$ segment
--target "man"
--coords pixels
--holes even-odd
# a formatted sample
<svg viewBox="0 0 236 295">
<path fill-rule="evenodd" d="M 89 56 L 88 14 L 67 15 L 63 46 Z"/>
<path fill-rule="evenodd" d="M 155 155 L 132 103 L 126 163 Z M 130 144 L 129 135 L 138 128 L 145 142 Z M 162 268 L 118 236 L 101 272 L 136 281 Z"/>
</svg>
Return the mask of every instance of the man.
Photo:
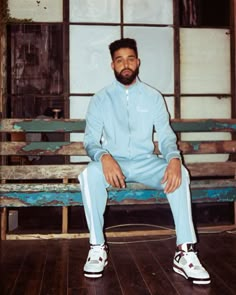
<svg viewBox="0 0 236 295">
<path fill-rule="evenodd" d="M 113 42 L 109 47 L 112 59 L 111 67 L 114 71 L 116 79 L 113 83 L 96 94 L 91 100 L 86 117 L 86 126 L 84 144 L 91 161 L 86 169 L 79 176 L 86 218 L 90 234 L 90 248 L 87 260 L 84 267 L 84 276 L 94 278 L 101 277 L 104 269 L 108 262 L 107 249 L 103 232 L 104 220 L 104 215 L 107 199 L 107 188 L 111 186 L 124 189 L 126 182 L 138 182 L 158 189 L 163 188 L 170 204 L 175 223 L 177 239 L 177 247 L 173 262 L 173 270 L 197 284 L 210 284 L 210 278 L 208 273 L 201 265 L 193 248 L 196 238 L 192 221 L 191 204 L 189 186 L 189 176 L 187 171 L 181 163 L 181 156 L 176 144 L 176 137 L 169 123 L 169 116 L 162 95 L 156 90 L 140 81 L 138 77 L 140 63 L 135 39 L 124 38 Z M 158 135 L 159 148 L 162 155 L 158 156 L 154 154 L 153 133 L 154 128 Z"/>
</svg>

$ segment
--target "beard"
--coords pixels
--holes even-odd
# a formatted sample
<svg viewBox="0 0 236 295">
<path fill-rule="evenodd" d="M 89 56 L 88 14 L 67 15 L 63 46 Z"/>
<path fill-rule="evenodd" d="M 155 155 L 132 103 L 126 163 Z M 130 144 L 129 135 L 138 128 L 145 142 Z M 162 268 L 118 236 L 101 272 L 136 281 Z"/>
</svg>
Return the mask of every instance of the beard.
<svg viewBox="0 0 236 295">
<path fill-rule="evenodd" d="M 124 85 L 128 85 L 132 84 L 134 80 L 135 80 L 139 73 L 139 67 L 137 67 L 134 71 L 130 69 L 126 69 L 122 70 L 119 74 L 118 72 L 114 70 L 114 73 L 117 80 Z M 130 74 L 128 75 L 124 75 L 124 71 L 128 71 L 126 70 L 130 71 Z"/>
</svg>

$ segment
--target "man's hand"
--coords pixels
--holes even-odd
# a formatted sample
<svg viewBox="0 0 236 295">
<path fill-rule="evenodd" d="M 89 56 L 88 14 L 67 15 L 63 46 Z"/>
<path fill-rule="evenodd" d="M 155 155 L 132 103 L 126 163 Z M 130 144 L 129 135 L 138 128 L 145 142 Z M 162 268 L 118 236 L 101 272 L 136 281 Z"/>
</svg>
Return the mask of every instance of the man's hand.
<svg viewBox="0 0 236 295">
<path fill-rule="evenodd" d="M 109 154 L 105 154 L 103 155 L 102 156 L 101 161 L 103 169 L 103 172 L 107 182 L 114 187 L 121 188 L 125 188 L 125 177 L 119 165 L 115 159 Z"/>
<path fill-rule="evenodd" d="M 166 184 L 164 191 L 166 193 L 171 193 L 175 191 L 181 184 L 181 163 L 180 159 L 176 158 L 172 158 L 174 159 L 171 159 L 167 167 L 163 178 L 161 183 L 163 184 L 166 183 Z"/>
</svg>

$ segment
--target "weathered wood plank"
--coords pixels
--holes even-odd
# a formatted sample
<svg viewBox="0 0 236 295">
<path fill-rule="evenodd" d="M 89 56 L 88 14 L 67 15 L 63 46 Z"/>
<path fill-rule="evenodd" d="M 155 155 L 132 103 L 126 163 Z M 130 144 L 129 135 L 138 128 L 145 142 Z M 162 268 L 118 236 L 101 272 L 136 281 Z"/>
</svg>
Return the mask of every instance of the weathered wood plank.
<svg viewBox="0 0 236 295">
<path fill-rule="evenodd" d="M 88 239 L 90 235 L 89 235 L 88 231 L 84 233 L 59 233 L 61 234 L 54 233 L 44 234 L 40 233 L 22 234 L 7 234 L 6 239 L 9 240 L 32 240 L 39 239 L 37 240 L 54 239 L 80 239 L 84 238 Z M 144 230 L 140 230 L 118 231 L 105 231 L 107 239 L 108 238 L 140 237 L 163 236 L 174 235 L 176 230 L 168 228 L 170 229 L 160 228 L 162 229 Z M 217 233 L 224 232 L 235 229 L 235 224 L 228 224 L 226 225 L 217 225 L 211 226 L 197 227 L 196 229 L 198 233 Z"/>
<path fill-rule="evenodd" d="M 7 183 L 1 184 L 0 193 L 3 193 L 11 191 L 13 192 L 17 191 L 18 192 L 32 192 L 36 191 L 53 192 L 75 192 L 80 191 L 80 186 L 79 182 L 75 183 Z M 224 180 L 193 180 L 191 184 L 191 188 L 193 189 L 206 188 L 204 189 L 213 188 L 220 188 L 228 186 L 236 187 L 236 179 L 226 179 Z M 115 188 L 108 188 L 108 191 L 114 191 L 115 193 L 121 191 L 125 191 L 125 192 L 134 190 L 136 191 L 148 189 L 146 190 L 152 190 L 151 188 L 143 184 L 139 183 L 127 183 L 127 187 L 123 189 Z"/>
<path fill-rule="evenodd" d="M 82 142 L 24 142 L 12 142 L 5 142 L 1 143 L 1 147 L 0 152 L 1 155 L 31 155 L 37 155 L 41 156 L 46 155 L 66 155 L 75 156 L 79 155 L 86 156 L 86 152 L 83 146 Z M 236 153 L 236 141 L 216 141 L 215 142 L 209 141 L 203 142 L 205 141 L 184 141 L 178 142 L 178 145 L 183 154 L 204 154 L 227 153 Z M 160 154 L 158 148 L 158 144 L 159 143 L 155 142 L 155 153 Z"/>
<path fill-rule="evenodd" d="M 82 155 L 86 156 L 86 152 L 83 146 L 83 142 L 70 142 L 64 141 L 66 142 L 2 142 L 1 147 L 0 154 L 5 156 L 8 155 L 17 155 L 21 156 L 32 155 L 44 156 L 67 155 L 71 155 L 75 156 Z"/>
<path fill-rule="evenodd" d="M 87 165 L 86 163 L 81 163 L 77 164 L 66 164 L 58 166 L 59 165 L 26 165 L 22 166 L 18 165 L 5 165 L 1 166 L 0 173 L 0 178 L 3 180 L 13 180 L 48 179 L 62 179 L 66 177 L 70 179 L 77 179 L 78 175 L 84 170 Z M 208 176 L 217 177 L 215 176 L 224 177 L 228 176 L 232 177 L 236 174 L 236 162 L 223 162 L 195 163 L 190 163 L 186 165 L 192 177 L 204 177 Z"/>
<path fill-rule="evenodd" d="M 236 153 L 236 140 L 230 140 L 226 141 L 179 141 L 178 144 L 180 150 L 184 155 L 189 154 L 210 154 L 223 153 L 221 154 L 228 153 Z"/>
<path fill-rule="evenodd" d="M 194 177 L 204 178 L 205 177 L 231 177 L 233 178 L 236 174 L 236 162 L 226 161 L 228 162 L 216 162 L 192 163 L 188 163 L 187 166 L 191 176 Z"/>
<path fill-rule="evenodd" d="M 173 128 L 176 132 L 196 132 L 223 131 L 236 132 L 236 119 L 172 119 L 171 124 Z"/>
<path fill-rule="evenodd" d="M 0 123 L 0 132 L 64 132 L 83 132 L 85 128 L 85 120 L 75 119 L 19 119 L 16 118 L 12 119 L 2 119 Z"/>
<path fill-rule="evenodd" d="M 44 206 L 75 206 L 82 205 L 82 199 L 79 184 L 18 184 L 3 184 L 0 193 L 0 207 Z M 108 205 L 131 204 L 139 204 L 168 203 L 166 196 L 162 190 L 156 190 L 140 184 L 133 183 L 129 183 L 125 189 L 111 189 L 107 191 L 109 196 L 108 201 Z M 213 202 L 236 201 L 236 181 L 232 179 L 233 180 L 217 181 L 193 181 L 191 185 L 192 193 L 192 198 L 194 202 Z"/>
<path fill-rule="evenodd" d="M 83 132 L 85 127 L 85 120 L 75 119 L 19 119 L 16 118 L 12 119 L 2 119 L 0 123 L 0 132 L 42 132 L 42 130 L 45 132 Z M 194 132 L 217 131 L 225 131 L 236 132 L 236 119 L 174 119 L 170 121 L 173 128 L 176 132 Z"/>
<path fill-rule="evenodd" d="M 22 166 L 18 165 L 1 166 L 0 173 L 0 177 L 3 181 L 3 179 L 21 180 L 48 179 L 59 179 L 63 180 L 63 178 L 77 178 L 78 176 L 83 170 L 87 166 L 84 162 L 80 164 L 56 165 L 26 165 Z"/>
</svg>

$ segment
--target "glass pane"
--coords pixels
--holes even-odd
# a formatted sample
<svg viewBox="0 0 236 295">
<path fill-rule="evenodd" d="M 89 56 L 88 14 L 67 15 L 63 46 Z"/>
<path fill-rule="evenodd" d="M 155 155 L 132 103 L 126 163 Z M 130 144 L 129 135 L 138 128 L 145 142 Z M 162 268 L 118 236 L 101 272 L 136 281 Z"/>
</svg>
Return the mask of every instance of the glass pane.
<svg viewBox="0 0 236 295">
<path fill-rule="evenodd" d="M 137 23 L 158 24 L 173 24 L 173 7 L 172 0 L 164 0 L 166 1 L 160 0 L 125 0 L 123 6 L 124 4 L 124 23 Z"/>
<path fill-rule="evenodd" d="M 180 21 L 180 26 L 190 26 L 221 27 L 230 26 L 230 0 L 188 0 L 190 1 L 182 0 L 179 1 Z"/>
<path fill-rule="evenodd" d="M 9 104 L 10 108 L 9 113 L 9 117 L 18 118 L 42 118 L 45 116 L 54 118 L 55 114 L 54 109 L 61 110 L 58 114 L 58 118 L 64 117 L 64 106 L 65 102 L 63 96 L 39 96 L 31 94 L 25 94 L 20 96 L 16 95 L 12 96 L 9 96 Z"/>
<path fill-rule="evenodd" d="M 181 73 L 181 93 L 230 93 L 230 35 L 228 30 L 222 29 L 185 29 L 180 30 Z"/>
<path fill-rule="evenodd" d="M 181 110 L 182 118 L 186 119 L 197 118 L 231 118 L 231 98 L 222 98 L 220 99 L 216 97 L 181 97 Z M 211 141 L 220 140 L 231 140 L 231 134 L 226 132 L 208 132 L 200 133 L 196 132 L 194 133 L 182 133 L 181 137 L 183 141 L 184 140 L 199 140 L 203 141 L 205 139 L 206 141 L 213 140 Z M 209 162 L 220 161 L 224 161 L 228 160 L 228 155 L 218 155 L 187 155 L 184 157 L 187 162 L 203 162 L 207 161 Z"/>
<path fill-rule="evenodd" d="M 81 0 L 70 0 L 70 21 L 73 22 L 107 22 L 105 23 L 112 22 L 120 22 L 120 1 L 118 0 L 91 0 L 87 1 Z"/>
<path fill-rule="evenodd" d="M 63 19 L 63 0 L 46 0 L 42 1 L 22 0 L 8 0 L 8 4 L 11 17 L 22 19 L 32 19 L 32 21 L 47 22 L 61 22 Z"/>
<path fill-rule="evenodd" d="M 11 79 L 11 85 L 10 94 L 58 94 L 62 93 L 63 80 L 62 69 L 63 62 L 62 61 L 62 27 L 60 24 L 54 25 L 41 25 L 26 24 L 22 25 L 12 25 L 8 27 L 8 32 L 10 45 L 9 57 L 11 72 L 9 76 Z"/>
<path fill-rule="evenodd" d="M 80 96 L 82 97 L 76 96 L 72 96 L 74 97 L 70 97 L 70 118 L 75 119 L 85 119 L 85 117 L 90 100 L 90 97 L 88 96 Z"/>
<path fill-rule="evenodd" d="M 120 31 L 119 27 L 97 26 L 78 26 L 72 25 L 70 28 L 70 93 L 94 93 L 113 81 L 114 77 L 113 72 L 111 69 L 111 59 L 108 46 L 115 39 L 120 38 Z"/>
<path fill-rule="evenodd" d="M 173 29 L 168 27 L 162 28 L 158 27 L 154 28 L 146 27 L 124 27 L 124 33 L 125 37 L 135 38 L 138 46 L 139 56 L 141 60 L 140 73 L 140 78 L 145 82 L 158 89 L 164 93 L 174 93 L 174 64 L 173 41 Z"/>
</svg>

